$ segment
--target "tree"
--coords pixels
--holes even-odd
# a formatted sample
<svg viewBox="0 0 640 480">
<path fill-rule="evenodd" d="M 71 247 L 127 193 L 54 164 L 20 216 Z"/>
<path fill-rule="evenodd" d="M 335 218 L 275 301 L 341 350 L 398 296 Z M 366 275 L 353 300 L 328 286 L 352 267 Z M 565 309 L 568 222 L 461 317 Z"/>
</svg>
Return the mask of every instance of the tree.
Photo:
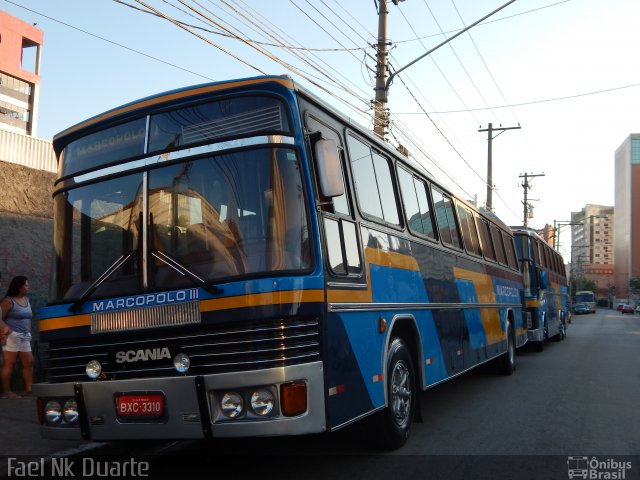
<svg viewBox="0 0 640 480">
<path fill-rule="evenodd" d="M 640 294 L 640 277 L 634 277 L 629 280 L 629 286 L 631 293 L 635 294 L 636 295 Z"/>
<path fill-rule="evenodd" d="M 595 293 L 597 292 L 597 287 L 596 283 L 592 280 L 586 279 L 583 277 L 574 278 L 571 278 L 570 285 L 571 291 L 574 296 L 576 291 L 591 291 Z"/>
</svg>

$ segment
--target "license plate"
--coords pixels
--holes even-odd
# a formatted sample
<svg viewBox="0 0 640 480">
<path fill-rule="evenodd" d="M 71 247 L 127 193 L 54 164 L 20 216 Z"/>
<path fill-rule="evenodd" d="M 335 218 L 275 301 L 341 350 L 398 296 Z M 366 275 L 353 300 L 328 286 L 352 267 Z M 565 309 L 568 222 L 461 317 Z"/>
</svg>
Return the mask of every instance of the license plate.
<svg viewBox="0 0 640 480">
<path fill-rule="evenodd" d="M 117 415 L 122 418 L 133 419 L 137 418 L 152 419 L 162 418 L 164 408 L 164 394 L 124 394 L 116 397 Z"/>
</svg>

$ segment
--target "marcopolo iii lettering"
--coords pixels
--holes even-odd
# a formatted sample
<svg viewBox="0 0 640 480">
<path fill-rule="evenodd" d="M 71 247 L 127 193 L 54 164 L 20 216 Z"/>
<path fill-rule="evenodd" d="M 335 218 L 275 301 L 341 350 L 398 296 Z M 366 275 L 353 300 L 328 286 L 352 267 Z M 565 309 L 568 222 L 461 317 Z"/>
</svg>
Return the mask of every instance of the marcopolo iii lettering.
<svg viewBox="0 0 640 480">
<path fill-rule="evenodd" d="M 94 313 L 153 306 L 175 303 L 179 303 L 198 300 L 198 289 L 187 289 L 183 290 L 156 293 L 102 300 L 93 302 L 92 312 Z"/>
</svg>

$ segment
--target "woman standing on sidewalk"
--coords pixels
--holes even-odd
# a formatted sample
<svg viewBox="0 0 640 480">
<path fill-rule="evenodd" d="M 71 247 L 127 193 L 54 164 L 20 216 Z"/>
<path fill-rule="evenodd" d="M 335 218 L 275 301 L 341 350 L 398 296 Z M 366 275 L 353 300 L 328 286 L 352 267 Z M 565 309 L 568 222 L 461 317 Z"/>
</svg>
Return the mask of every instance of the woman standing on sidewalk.
<svg viewBox="0 0 640 480">
<path fill-rule="evenodd" d="M 6 343 L 3 347 L 3 363 L 1 375 L 3 389 L 2 398 L 16 398 L 19 396 L 11 390 L 11 377 L 14 365 L 19 357 L 21 363 L 25 394 L 29 395 L 31 391 L 33 372 L 33 357 L 31 349 L 31 324 L 32 312 L 28 297 L 29 287 L 27 278 L 23 276 L 15 276 L 9 286 L 6 297 L 0 303 L 0 307 L 5 324 L 11 329 L 6 339 Z"/>
</svg>

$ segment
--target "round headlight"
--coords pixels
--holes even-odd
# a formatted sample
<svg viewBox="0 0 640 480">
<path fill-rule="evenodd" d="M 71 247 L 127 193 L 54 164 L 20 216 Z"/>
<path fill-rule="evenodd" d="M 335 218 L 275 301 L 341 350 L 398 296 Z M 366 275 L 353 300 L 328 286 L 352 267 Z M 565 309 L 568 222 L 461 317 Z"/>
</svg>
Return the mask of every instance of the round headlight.
<svg viewBox="0 0 640 480">
<path fill-rule="evenodd" d="M 220 407 L 223 414 L 224 415 L 229 418 L 236 418 L 242 414 L 244 406 L 242 396 L 236 392 L 226 392 L 222 397 L 220 403 Z"/>
<path fill-rule="evenodd" d="M 61 407 L 60 403 L 55 400 L 49 400 L 45 406 L 45 418 L 48 423 L 56 423 L 60 421 L 62 416 Z"/>
<path fill-rule="evenodd" d="M 178 353 L 173 359 L 173 363 L 174 367 L 178 373 L 185 373 L 189 370 L 190 366 L 190 359 L 187 354 L 182 353 Z"/>
<path fill-rule="evenodd" d="M 86 373 L 88 377 L 92 379 L 96 379 L 101 375 L 102 371 L 102 367 L 99 361 L 95 360 L 92 360 L 87 363 L 86 368 Z"/>
<path fill-rule="evenodd" d="M 67 400 L 64 405 L 62 412 L 64 419 L 67 423 L 75 423 L 79 420 L 79 416 L 77 404 L 75 400 Z"/>
<path fill-rule="evenodd" d="M 261 416 L 266 416 L 270 414 L 273 410 L 274 404 L 274 396 L 272 392 L 266 389 L 261 389 L 253 392 L 250 399 L 251 403 L 251 408 L 254 413 Z"/>
</svg>

